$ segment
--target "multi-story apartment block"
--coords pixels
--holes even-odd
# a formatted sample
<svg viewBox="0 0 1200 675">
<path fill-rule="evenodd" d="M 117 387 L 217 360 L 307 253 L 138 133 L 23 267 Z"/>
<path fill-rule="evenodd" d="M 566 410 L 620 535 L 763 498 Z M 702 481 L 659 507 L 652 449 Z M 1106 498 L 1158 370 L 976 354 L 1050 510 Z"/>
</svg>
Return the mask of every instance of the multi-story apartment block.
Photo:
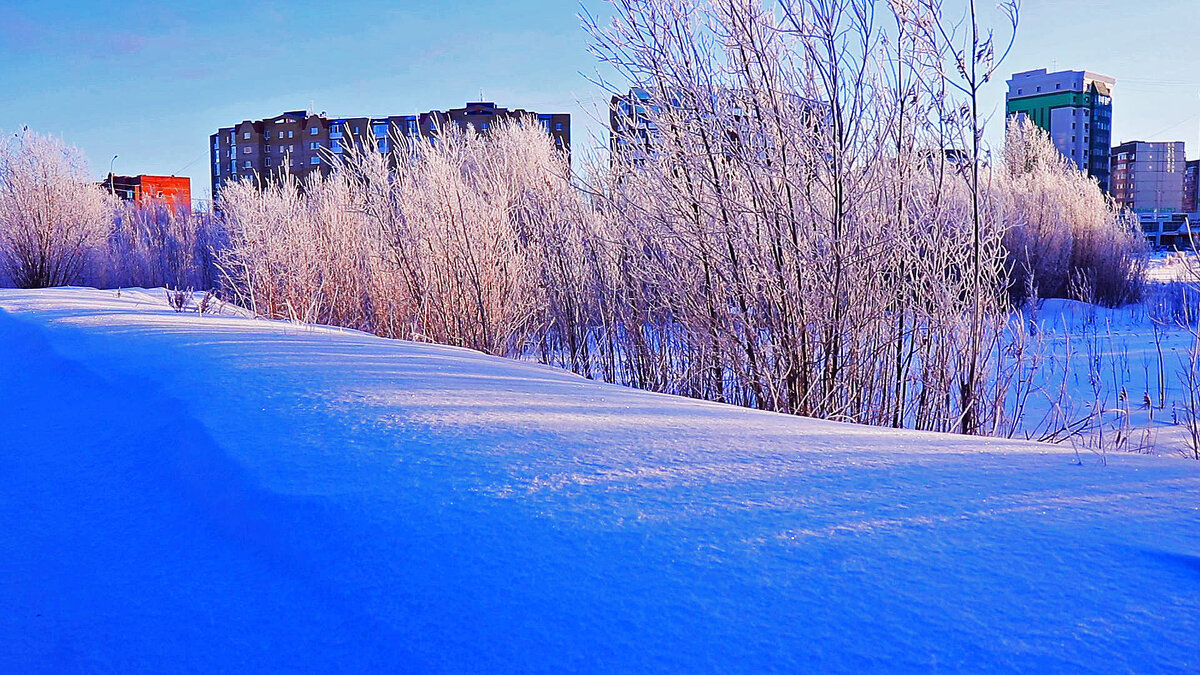
<svg viewBox="0 0 1200 675">
<path fill-rule="evenodd" d="M 678 110 L 682 107 L 679 98 L 673 96 L 665 101 L 660 100 L 644 87 L 632 87 L 627 94 L 613 95 L 610 101 L 610 148 L 613 161 L 622 161 L 634 166 L 642 165 L 654 152 L 660 141 L 660 130 L 656 121 L 663 109 Z M 743 124 L 749 117 L 746 91 L 734 89 L 723 89 L 717 95 L 717 99 L 709 103 L 716 109 L 726 111 L 724 118 L 730 124 L 723 132 L 722 143 L 731 143 L 743 148 L 755 143 L 760 134 Z M 830 125 L 832 109 L 828 104 L 793 95 L 786 98 L 794 122 L 810 130 L 817 131 Z"/>
<path fill-rule="evenodd" d="M 497 107 L 493 102 L 472 102 L 461 108 L 417 114 L 382 117 L 333 117 L 300 111 L 286 112 L 278 116 L 257 121 L 244 121 L 237 125 L 220 129 L 210 137 L 211 175 L 214 199 L 224 183 L 248 177 L 269 181 L 280 176 L 284 168 L 300 179 L 315 170 L 325 172 L 331 167 L 331 159 L 343 154 L 351 143 L 373 139 L 382 153 L 394 150 L 391 146 L 397 139 L 428 140 L 452 123 L 464 129 L 471 127 L 485 135 L 496 120 L 536 118 L 557 145 L 570 156 L 570 114 L 540 114 L 519 109 L 513 110 Z"/>
<path fill-rule="evenodd" d="M 190 177 L 140 175 L 136 176 L 122 176 L 109 174 L 101 184 L 102 189 L 125 201 L 131 201 L 141 205 L 153 200 L 161 200 L 171 204 L 174 209 L 191 212 L 191 192 Z"/>
<path fill-rule="evenodd" d="M 1111 172 L 1112 196 L 1123 207 L 1142 213 L 1174 213 L 1180 210 L 1184 197 L 1184 179 L 1185 159 L 1183 142 L 1153 142 L 1131 141 L 1112 148 Z"/>
<path fill-rule="evenodd" d="M 613 95 L 610 102 L 610 149 L 613 158 L 624 157 L 634 164 L 641 164 L 650 156 L 657 141 L 658 130 L 653 118 L 661 108 L 656 104 L 651 102 L 651 93 L 644 88 L 634 87 L 626 95 Z"/>
<path fill-rule="evenodd" d="M 1181 208 L 1181 212 L 1192 214 L 1200 213 L 1200 160 L 1192 160 L 1185 163 L 1183 183 L 1183 198 Z"/>
<path fill-rule="evenodd" d="M 1055 146 L 1080 169 L 1096 179 L 1104 191 L 1110 190 L 1110 158 L 1113 78 L 1084 71 L 1064 71 L 1049 73 L 1044 69 L 1015 73 L 1008 82 L 1006 101 L 1006 116 L 1023 115 L 1048 132 Z"/>
</svg>

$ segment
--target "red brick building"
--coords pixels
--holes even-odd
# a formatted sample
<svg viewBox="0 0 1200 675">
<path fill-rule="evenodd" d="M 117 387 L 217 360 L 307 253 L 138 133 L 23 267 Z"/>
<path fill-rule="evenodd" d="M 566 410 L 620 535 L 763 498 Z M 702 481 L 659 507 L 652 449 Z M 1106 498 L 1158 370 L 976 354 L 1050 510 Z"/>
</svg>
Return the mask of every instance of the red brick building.
<svg viewBox="0 0 1200 675">
<path fill-rule="evenodd" d="M 154 199 L 161 199 L 170 203 L 177 209 L 190 212 L 191 204 L 190 178 L 186 177 L 141 175 L 137 176 L 114 176 L 110 174 L 101 184 L 102 188 L 125 200 L 143 204 Z"/>
</svg>

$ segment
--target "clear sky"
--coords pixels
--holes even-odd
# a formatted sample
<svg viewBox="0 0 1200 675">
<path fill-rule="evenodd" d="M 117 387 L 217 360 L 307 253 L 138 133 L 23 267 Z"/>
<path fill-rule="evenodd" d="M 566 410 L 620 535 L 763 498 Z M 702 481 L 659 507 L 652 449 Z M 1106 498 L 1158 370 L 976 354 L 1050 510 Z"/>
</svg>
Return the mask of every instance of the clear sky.
<svg viewBox="0 0 1200 675">
<path fill-rule="evenodd" d="M 123 2 L 2 0 L 0 16 L 0 130 L 13 131 L 23 125 L 61 136 L 85 151 L 97 176 L 102 176 L 116 153 L 115 172 L 191 175 L 195 197 L 208 197 L 207 137 L 221 126 L 309 107 L 335 115 L 404 114 L 458 106 L 481 95 L 503 106 L 573 114 L 573 146 L 583 151 L 604 128 L 594 117 L 605 96 L 579 73 L 595 73 L 574 0 L 291 1 L 286 3 L 226 2 Z M 1114 99 L 1114 140 L 1185 140 L 1191 157 L 1200 156 L 1200 52 L 1190 45 L 1200 31 L 1200 0 L 1025 0 L 1017 45 L 987 93 L 988 107 L 1002 115 L 1005 80 L 1011 72 L 1035 68 L 1086 69 L 1118 78 Z M 584 0 L 588 9 L 604 14 L 601 0 Z"/>
</svg>

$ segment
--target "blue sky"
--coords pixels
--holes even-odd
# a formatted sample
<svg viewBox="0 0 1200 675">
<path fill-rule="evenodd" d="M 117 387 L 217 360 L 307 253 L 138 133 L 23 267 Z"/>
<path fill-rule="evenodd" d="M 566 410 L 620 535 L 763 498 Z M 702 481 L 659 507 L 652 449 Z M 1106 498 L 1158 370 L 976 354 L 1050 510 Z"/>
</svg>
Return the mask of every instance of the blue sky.
<svg viewBox="0 0 1200 675">
<path fill-rule="evenodd" d="M 603 128 L 594 118 L 602 93 L 579 73 L 595 72 L 574 0 L 312 2 L 296 0 L 286 3 L 215 2 L 168 3 L 131 1 L 119 4 L 67 1 L 53 3 L 5 0 L 0 6 L 0 129 L 13 130 L 25 125 L 61 136 L 86 152 L 98 177 L 117 153 L 116 172 L 191 175 L 196 197 L 208 196 L 207 139 L 220 126 L 309 107 L 332 114 L 401 114 L 456 106 L 482 95 L 504 106 L 573 114 L 575 148 L 583 150 Z M 1185 140 L 1191 157 L 1200 156 L 1200 52 L 1186 46 L 1200 30 L 1200 3 L 1195 0 L 1143 0 L 1139 2 L 1026 0 L 1016 47 L 987 94 L 987 107 L 1002 110 L 1004 82 L 1010 72 L 1040 67 L 1091 70 L 1116 77 L 1114 140 Z M 604 13 L 600 0 L 584 0 L 589 9 Z"/>
</svg>

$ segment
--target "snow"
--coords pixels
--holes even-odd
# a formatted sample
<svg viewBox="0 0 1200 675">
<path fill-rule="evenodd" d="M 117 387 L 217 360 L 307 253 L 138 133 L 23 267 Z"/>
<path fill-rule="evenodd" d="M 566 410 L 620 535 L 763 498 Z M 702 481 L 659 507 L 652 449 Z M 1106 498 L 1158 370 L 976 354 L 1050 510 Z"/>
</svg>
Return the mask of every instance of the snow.
<svg viewBox="0 0 1200 675">
<path fill-rule="evenodd" d="M 771 414 L 598 384 L 557 370 L 453 348 L 380 339 L 354 332 L 168 309 L 161 291 L 0 291 L 0 426 L 4 435 L 4 486 L 0 496 L 0 672 L 126 671 L 397 670 L 411 672 L 1012 670 L 1195 671 L 1200 662 L 1200 462 L 1161 455 L 1075 453 L 1070 447 L 895 431 Z"/>
<path fill-rule="evenodd" d="M 1071 425 L 1080 432 L 1069 440 L 1074 446 L 1101 452 L 1118 449 L 1167 455 L 1193 455 L 1185 422 L 1188 398 L 1185 374 L 1189 367 L 1189 352 L 1196 340 L 1192 331 L 1166 311 L 1150 311 L 1145 303 L 1111 309 L 1074 301 L 1050 299 L 1042 301 L 1036 311 L 1026 311 L 1024 321 L 1037 327 L 1025 348 L 1028 360 L 1039 359 L 1039 369 L 1017 427 L 1017 436 L 1036 439 L 1050 436 L 1059 429 L 1058 439 L 1064 439 L 1063 425 Z M 1169 298 L 1180 299 L 1179 289 L 1150 285 L 1150 302 L 1169 306 Z M 1011 413 L 1016 406 L 1011 396 L 1008 408 Z M 1098 422 L 1087 422 L 1099 410 Z"/>
<path fill-rule="evenodd" d="M 1149 258 L 1145 277 L 1147 281 L 1160 283 L 1164 282 L 1193 281 L 1195 274 L 1195 253 L 1186 251 L 1164 251 L 1152 253 Z"/>
</svg>

